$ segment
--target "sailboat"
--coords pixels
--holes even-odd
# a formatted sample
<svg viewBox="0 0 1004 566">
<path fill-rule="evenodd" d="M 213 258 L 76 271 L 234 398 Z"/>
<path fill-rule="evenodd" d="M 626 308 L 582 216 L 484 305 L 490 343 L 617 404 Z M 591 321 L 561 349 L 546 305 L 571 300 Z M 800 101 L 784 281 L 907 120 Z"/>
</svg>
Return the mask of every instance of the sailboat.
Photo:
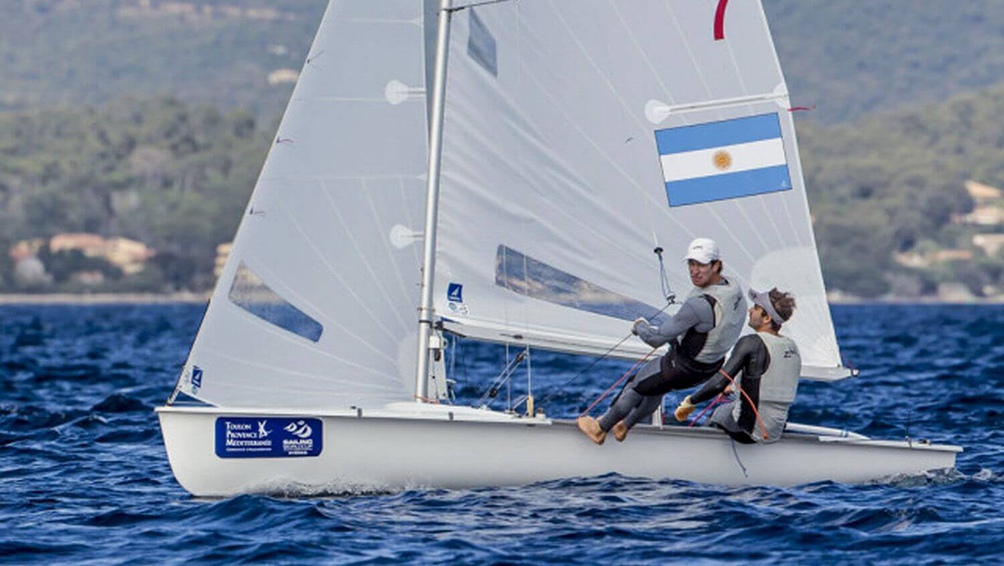
<svg viewBox="0 0 1004 566">
<path fill-rule="evenodd" d="M 795 293 L 799 310 L 784 328 L 803 352 L 803 379 L 838 380 L 854 373 L 841 363 L 815 244 L 786 86 L 760 2 L 637 0 L 333 0 L 327 8 L 173 394 L 157 411 L 171 468 L 180 484 L 195 496 L 227 496 L 239 493 L 512 485 L 608 473 L 729 485 L 789 485 L 820 481 L 856 482 L 953 467 L 960 447 L 905 440 L 878 440 L 822 426 L 791 425 L 779 441 L 768 445 L 738 446 L 718 430 L 654 424 L 636 426 L 627 442 L 596 446 L 568 419 L 551 418 L 528 394 L 525 412 L 450 404 L 444 351 L 453 335 L 514 347 L 637 361 L 650 352 L 646 344 L 625 337 L 635 317 L 671 316 L 679 306 L 673 296 L 688 289 L 683 254 L 691 238 L 708 236 L 720 242 L 726 275 L 746 288 L 778 288 Z"/>
</svg>

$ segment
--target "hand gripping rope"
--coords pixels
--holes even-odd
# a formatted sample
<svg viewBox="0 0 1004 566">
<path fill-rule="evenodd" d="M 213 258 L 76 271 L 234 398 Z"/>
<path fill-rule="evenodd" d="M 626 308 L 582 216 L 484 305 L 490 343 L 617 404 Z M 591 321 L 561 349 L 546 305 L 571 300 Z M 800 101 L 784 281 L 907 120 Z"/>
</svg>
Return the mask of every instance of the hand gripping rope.
<svg viewBox="0 0 1004 566">
<path fill-rule="evenodd" d="M 659 282 L 663 291 L 663 295 L 666 299 L 666 305 L 653 315 L 651 319 L 660 315 L 677 302 L 677 295 L 670 286 L 670 279 L 666 274 L 666 265 L 663 259 L 663 246 L 658 246 L 653 251 L 659 258 Z M 552 399 L 561 390 L 607 356 L 623 343 L 634 335 L 633 331 L 622 338 L 590 363 L 586 368 L 571 376 L 552 393 L 543 398 L 539 403 L 542 404 Z M 652 355 L 658 348 L 653 349 L 621 376 L 588 407 L 582 414 L 586 414 L 621 381 Z"/>
</svg>

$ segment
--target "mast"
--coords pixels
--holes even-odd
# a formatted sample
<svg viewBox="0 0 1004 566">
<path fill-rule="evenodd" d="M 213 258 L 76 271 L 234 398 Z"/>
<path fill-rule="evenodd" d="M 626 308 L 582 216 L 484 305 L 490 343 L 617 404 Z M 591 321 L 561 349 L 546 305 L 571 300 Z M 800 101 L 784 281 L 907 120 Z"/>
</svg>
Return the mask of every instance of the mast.
<svg viewBox="0 0 1004 566">
<path fill-rule="evenodd" d="M 415 394 L 417 402 L 423 402 L 428 396 L 428 375 L 430 355 L 430 341 L 433 323 L 433 294 L 435 267 L 436 237 L 442 154 L 442 141 L 450 18 L 452 13 L 451 0 L 441 0 L 439 12 L 432 94 L 430 126 L 426 208 L 421 298 L 418 315 L 418 344 Z"/>
</svg>

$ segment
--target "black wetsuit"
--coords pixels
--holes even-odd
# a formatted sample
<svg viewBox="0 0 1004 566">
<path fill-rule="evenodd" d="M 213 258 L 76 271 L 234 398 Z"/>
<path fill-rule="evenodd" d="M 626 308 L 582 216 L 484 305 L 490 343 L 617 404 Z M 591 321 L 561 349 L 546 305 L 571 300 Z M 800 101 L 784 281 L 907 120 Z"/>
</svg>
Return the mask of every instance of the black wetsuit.
<svg viewBox="0 0 1004 566">
<path fill-rule="evenodd" d="M 657 328 L 645 323 L 636 323 L 634 329 L 640 339 L 651 346 L 658 347 L 668 343 L 671 348 L 667 354 L 646 364 L 626 385 L 598 421 L 602 431 L 608 431 L 621 419 L 629 429 L 638 422 L 654 413 L 662 404 L 662 397 L 666 392 L 694 387 L 711 378 L 724 362 L 724 353 L 737 337 L 742 327 L 741 307 L 745 306 L 740 290 L 724 279 L 718 286 L 693 290 L 676 314 Z M 719 305 L 713 295 L 730 297 L 728 307 Z M 726 314 L 720 319 L 716 314 L 716 310 Z M 702 362 L 695 358 L 711 358 Z"/>
<path fill-rule="evenodd" d="M 760 386 L 761 378 L 770 366 L 770 354 L 763 340 L 756 333 L 741 338 L 736 345 L 730 357 L 721 370 L 734 380 L 741 378 L 741 386 L 746 395 L 739 394 L 740 416 L 734 427 L 727 423 L 712 421 L 713 424 L 721 428 L 737 441 L 743 443 L 755 443 L 752 435 L 756 422 L 756 415 L 750 403 L 759 405 Z M 732 382 L 724 375 L 719 373 L 690 397 L 692 403 L 697 404 L 710 400 L 722 392 Z"/>
<path fill-rule="evenodd" d="M 700 295 L 689 298 L 674 317 L 657 329 L 642 328 L 639 337 L 649 345 L 658 346 L 668 342 L 670 349 L 660 360 L 660 372 L 647 376 L 641 374 L 634 389 L 643 396 L 663 395 L 670 391 L 691 388 L 705 381 L 722 366 L 724 359 L 709 363 L 703 363 L 693 359 L 704 346 L 709 332 L 715 326 L 714 305 L 715 299 L 705 295 Z"/>
</svg>

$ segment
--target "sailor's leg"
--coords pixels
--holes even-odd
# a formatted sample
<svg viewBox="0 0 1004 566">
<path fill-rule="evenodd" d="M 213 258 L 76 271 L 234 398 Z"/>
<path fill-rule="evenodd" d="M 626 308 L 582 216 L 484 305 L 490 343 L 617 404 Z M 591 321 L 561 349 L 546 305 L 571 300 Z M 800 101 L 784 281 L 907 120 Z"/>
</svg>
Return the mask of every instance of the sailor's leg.
<svg viewBox="0 0 1004 566">
<path fill-rule="evenodd" d="M 629 380 L 612 402 L 610 407 L 599 420 L 600 425 L 603 431 L 610 431 L 612 427 L 624 418 L 644 401 L 643 396 L 639 395 L 635 389 L 638 383 L 659 375 L 662 371 L 661 357 L 649 361 L 633 376 Z"/>
<path fill-rule="evenodd" d="M 645 398 L 634 390 L 634 381 L 624 388 L 616 400 L 606 412 L 598 419 L 601 429 L 605 432 L 609 431 L 616 423 L 624 419 L 633 410 L 644 402 Z"/>
<path fill-rule="evenodd" d="M 701 384 L 714 374 L 714 370 L 708 373 L 693 373 L 677 366 L 668 354 L 661 359 L 661 369 L 659 373 L 638 381 L 635 387 L 637 392 L 646 396 L 661 396 L 671 391 L 691 388 Z"/>
<path fill-rule="evenodd" d="M 639 422 L 649 417 L 661 406 L 663 399 L 662 395 L 644 396 L 640 404 L 633 409 L 623 420 L 627 429 L 631 429 Z"/>
</svg>

